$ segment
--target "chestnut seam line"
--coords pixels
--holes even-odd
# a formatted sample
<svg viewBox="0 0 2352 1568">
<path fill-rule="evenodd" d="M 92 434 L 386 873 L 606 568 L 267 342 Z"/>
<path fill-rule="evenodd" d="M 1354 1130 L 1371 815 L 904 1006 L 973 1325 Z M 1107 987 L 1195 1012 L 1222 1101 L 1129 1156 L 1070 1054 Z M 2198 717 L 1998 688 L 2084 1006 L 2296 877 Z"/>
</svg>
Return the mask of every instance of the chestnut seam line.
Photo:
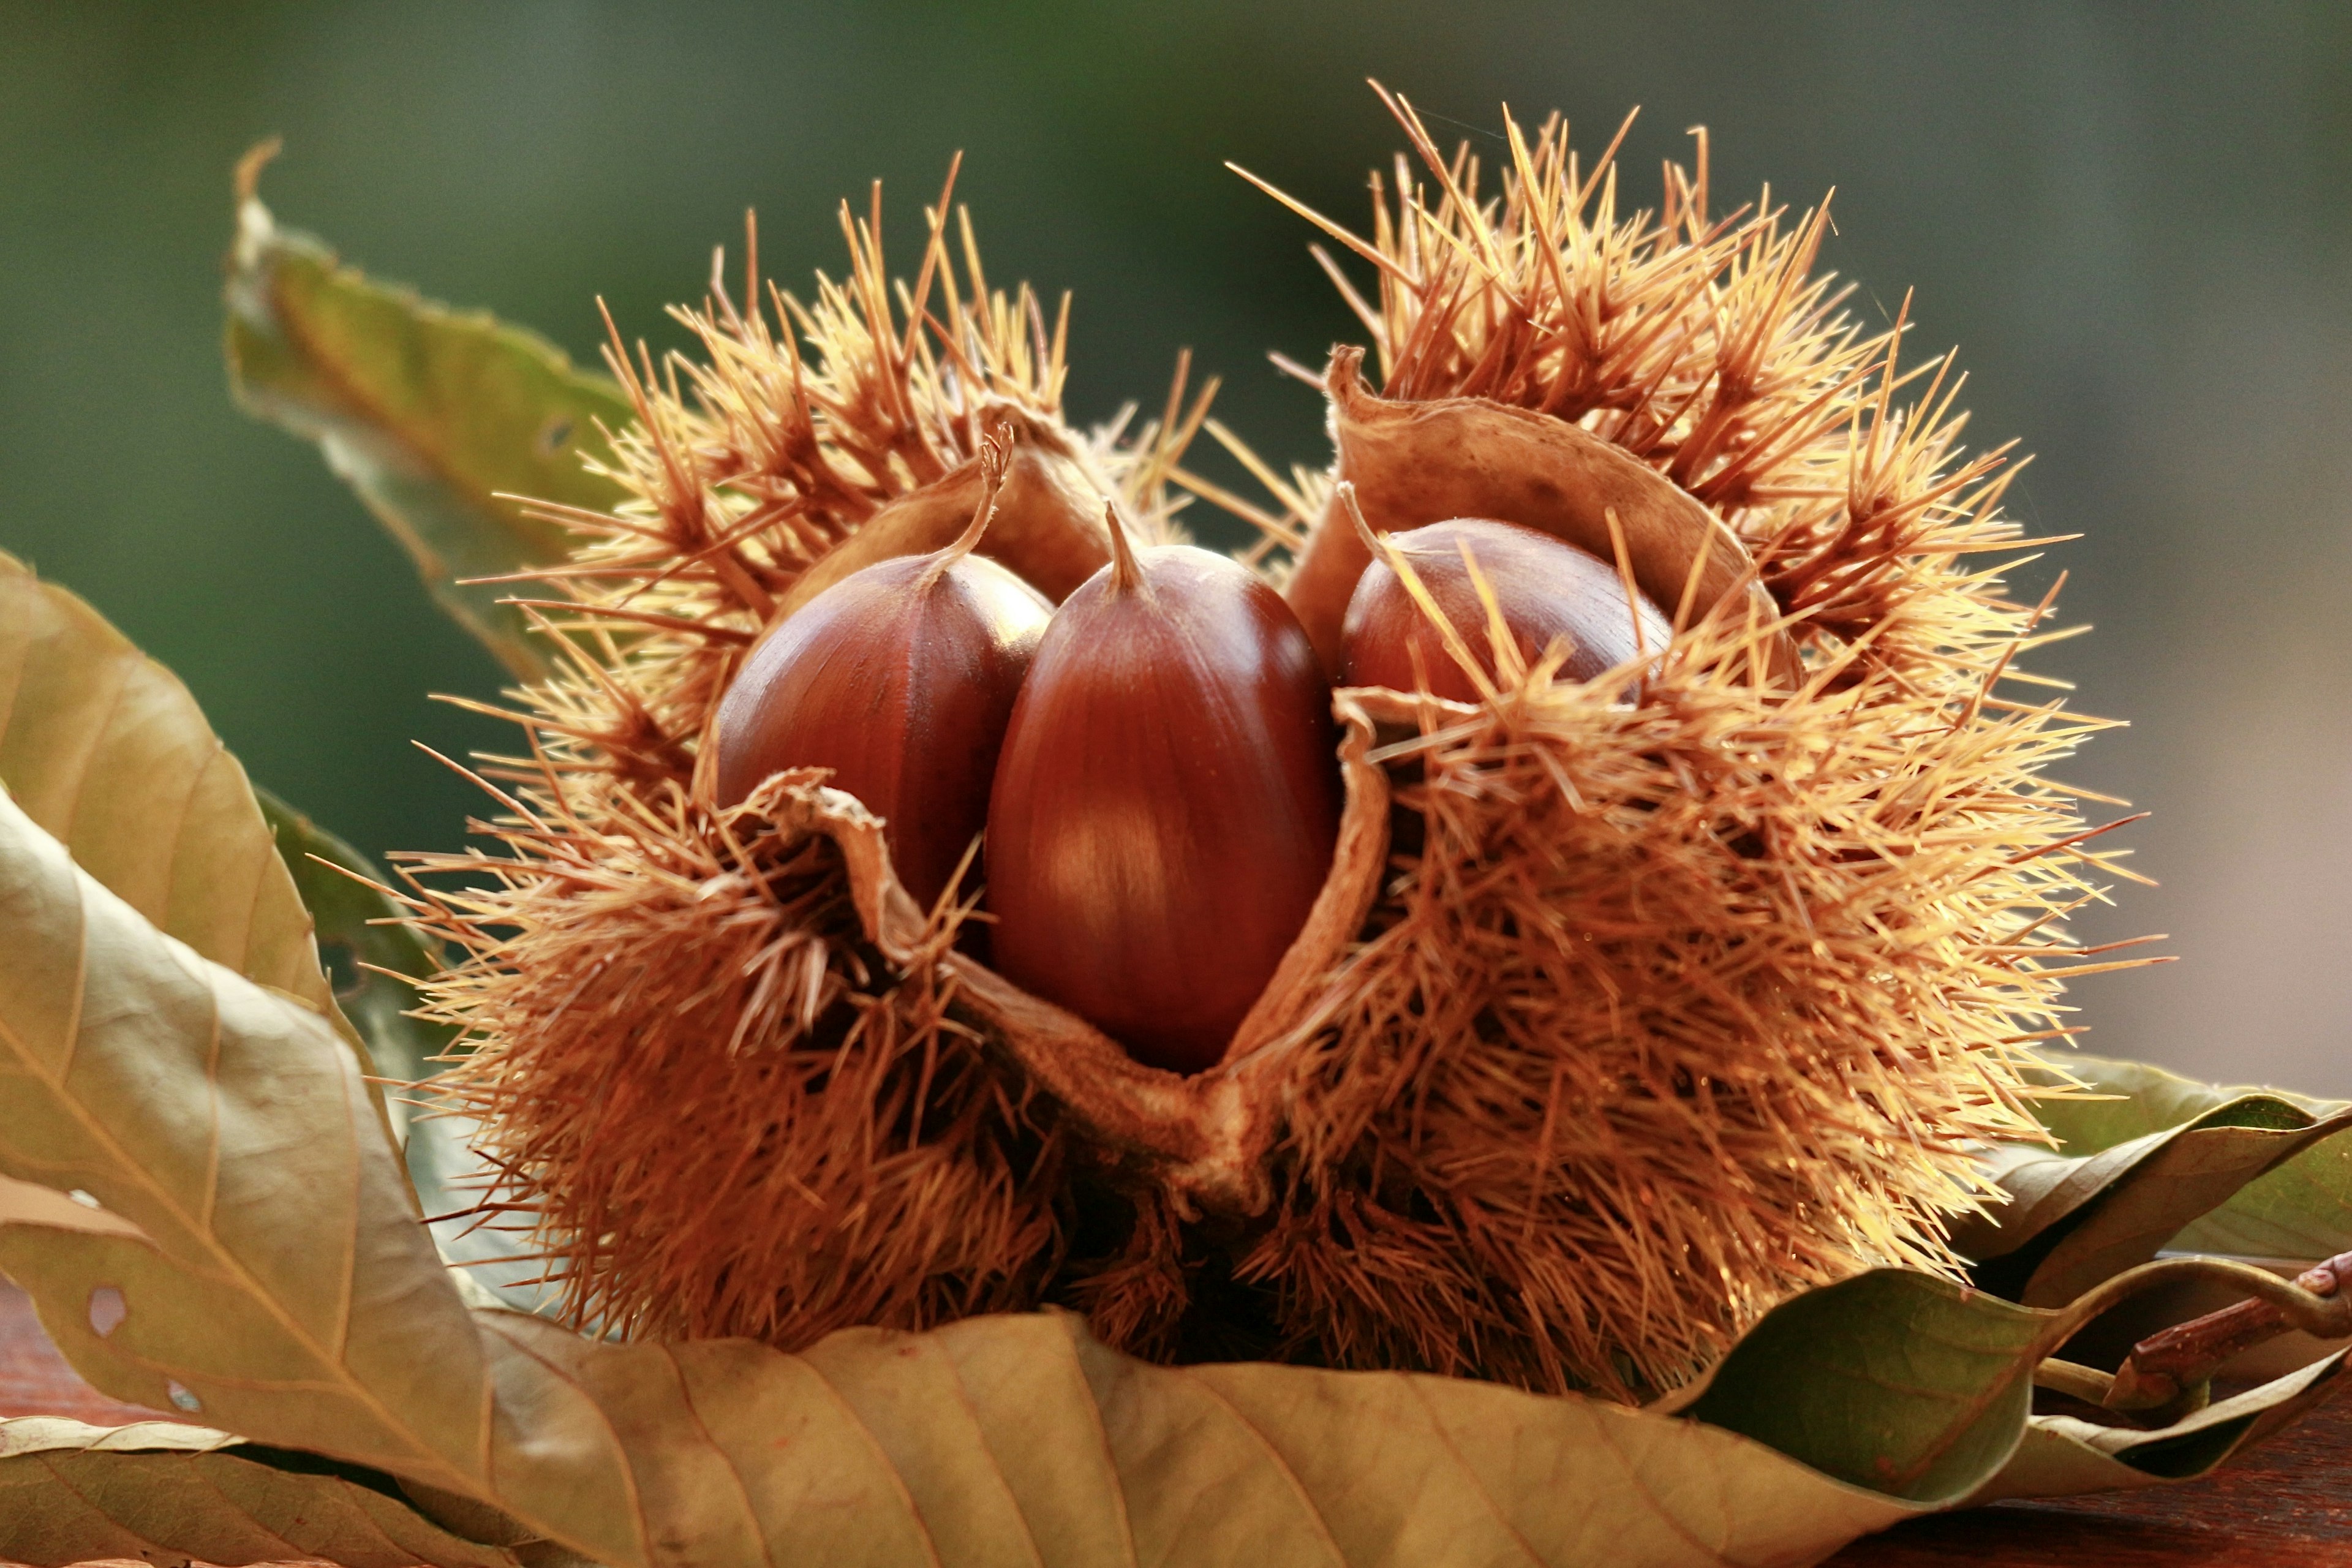
<svg viewBox="0 0 2352 1568">
<path fill-rule="evenodd" d="M 1490 1517 L 1531 1563 L 1544 1564 L 1543 1555 L 1500 1505 L 1458 1447 L 1414 1374 L 1396 1373 L 1415 1403 L 1419 1405 L 1432 1434 L 1441 1444 Z M 1688 1539 L 1688 1535 L 1670 1521 L 1670 1526 Z"/>
<path fill-rule="evenodd" d="M 1310 1490 L 1268 1435 L 1222 1392 L 1192 1368 L 1170 1368 L 1207 1395 L 1257 1443 L 1293 1491 L 1340 1568 L 1348 1568 L 1348 1554 L 1340 1548 L 1323 1512 Z"/>
<path fill-rule="evenodd" d="M 939 1342 L 927 1335 L 919 1342 L 940 1363 L 960 1405 L 963 1408 L 980 1442 L 980 1449 L 1021 1524 L 1029 1544 L 1032 1561 L 1040 1568 L 1046 1568 L 1043 1546 L 995 1450 L 954 1357 Z"/>
<path fill-rule="evenodd" d="M 490 1312 L 471 1314 L 479 1333 L 497 1340 L 514 1353 L 539 1366 L 543 1372 L 581 1396 L 610 1439 L 610 1452 L 615 1457 L 628 1514 L 635 1520 L 640 1557 L 649 1560 L 650 1531 L 638 1482 L 626 1448 L 609 1414 L 578 1377 L 492 1321 Z M 567 1541 L 561 1528 L 550 1528 L 539 1518 L 525 1518 L 521 1522 L 545 1528 L 548 1538 L 579 1548 L 578 1538 Z M 485 1365 L 485 1384 L 489 1385 L 496 1373 Z M 502 1492 L 495 1499 L 502 1508 L 508 1500 Z"/>
<path fill-rule="evenodd" d="M 803 1355 L 789 1356 L 808 1370 L 863 1438 L 883 1471 L 896 1486 L 899 1500 L 932 1567 L 945 1568 L 937 1543 L 906 1479 L 884 1447 L 878 1435 L 866 1421 L 842 1392 L 813 1360 Z"/>
<path fill-rule="evenodd" d="M 676 1383 L 678 1398 L 701 1441 L 725 1467 L 742 1505 L 745 1522 L 760 1543 L 770 1568 L 779 1568 L 772 1547 L 761 1521 L 746 1480 L 730 1454 L 715 1439 L 697 1405 L 690 1384 L 672 1346 L 665 1342 L 656 1347 Z"/>
<path fill-rule="evenodd" d="M 244 1284 L 268 1318 L 274 1318 L 297 1343 L 308 1347 L 326 1367 L 343 1373 L 359 1404 L 376 1416 L 388 1431 L 407 1437 L 421 1454 L 430 1457 L 445 1474 L 458 1479 L 462 1489 L 469 1479 L 393 1416 L 373 1391 L 337 1359 L 320 1354 L 307 1326 L 289 1313 L 274 1295 L 264 1289 L 240 1258 L 206 1227 L 193 1225 L 184 1208 L 144 1166 L 131 1158 L 105 1123 L 90 1116 L 79 1100 L 66 1091 L 61 1075 L 49 1087 L 56 1099 L 68 1108 L 88 1136 L 116 1158 L 118 1169 L 135 1174 L 139 1184 L 224 1264 L 232 1282 Z M 79 1044 L 80 1014 L 87 993 L 89 904 L 76 887 L 76 899 L 82 913 L 75 1016 L 75 1044 Z M 0 1040 L 13 1047 L 21 1060 L 31 1061 L 31 1054 L 23 1037 L 0 1016 Z M 215 1030 L 219 1026 L 217 1000 L 201 977 L 190 976 L 191 981 L 204 988 L 214 1007 Z M 87 876 L 69 865 L 68 875 Z M 10 858 L 0 848 L 0 861 Z M 316 1017 L 302 1008 L 304 1017 Z"/>
<path fill-rule="evenodd" d="M 1087 1373 L 1077 1339 L 1076 1319 L 1057 1314 L 1054 1321 L 1061 1330 L 1076 1378 L 1085 1394 L 1087 1406 L 1101 1445 L 1103 1459 L 1111 1482 L 1111 1494 L 1116 1502 L 1118 1523 L 1125 1545 L 1129 1568 L 1140 1568 L 1139 1552 L 1127 1500 L 1125 1478 L 1121 1475 L 1102 1408 L 1101 1397 Z"/>
</svg>

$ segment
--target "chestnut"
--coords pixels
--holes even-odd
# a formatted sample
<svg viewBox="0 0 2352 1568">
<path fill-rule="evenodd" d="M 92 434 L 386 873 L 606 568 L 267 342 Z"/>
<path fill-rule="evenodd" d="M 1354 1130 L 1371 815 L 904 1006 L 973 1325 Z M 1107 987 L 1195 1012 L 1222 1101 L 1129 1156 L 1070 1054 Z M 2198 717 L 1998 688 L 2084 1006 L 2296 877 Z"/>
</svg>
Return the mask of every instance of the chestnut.
<svg viewBox="0 0 2352 1568">
<path fill-rule="evenodd" d="M 1587 681 L 1627 661 L 1663 651 L 1672 638 L 1671 623 L 1651 600 L 1630 587 L 1611 563 L 1532 527 L 1485 519 L 1454 519 L 1384 535 L 1349 599 L 1342 629 L 1342 684 L 1416 690 L 1470 703 L 1482 695 L 1423 605 L 1408 589 L 1390 562 L 1400 557 L 1490 682 L 1499 680 L 1491 616 L 1496 614 L 1526 664 L 1536 664 L 1555 638 L 1565 638 L 1569 650 L 1558 678 Z"/>
<path fill-rule="evenodd" d="M 1282 596 L 1235 560 L 1187 545 L 1133 550 L 1112 517 L 1113 561 L 1075 591 L 1053 616 L 1018 696 L 997 767 L 986 844 L 994 967 L 1020 985 L 1087 1018 L 1146 1065 L 1191 1073 L 1214 1066 L 1299 931 L 1331 868 L 1342 797 L 1328 687 L 1308 638 Z"/>
<path fill-rule="evenodd" d="M 1053 609 L 1043 595 L 1011 571 L 973 551 L 991 518 L 996 486 L 991 483 L 966 533 L 944 550 L 877 561 L 838 580 L 780 622 L 752 649 L 721 700 L 716 721 L 716 797 L 721 807 L 739 804 L 772 773 L 799 765 L 832 768 L 833 783 L 885 820 L 893 867 L 908 893 L 928 908 L 941 896 L 987 816 L 988 794 L 1008 718 Z"/>
</svg>

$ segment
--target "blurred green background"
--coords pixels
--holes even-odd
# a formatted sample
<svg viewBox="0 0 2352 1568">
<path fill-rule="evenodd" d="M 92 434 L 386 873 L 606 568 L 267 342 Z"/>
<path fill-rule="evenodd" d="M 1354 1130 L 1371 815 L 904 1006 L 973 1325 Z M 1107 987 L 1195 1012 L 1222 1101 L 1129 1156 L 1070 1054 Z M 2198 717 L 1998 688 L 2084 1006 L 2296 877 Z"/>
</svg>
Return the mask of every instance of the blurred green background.
<svg viewBox="0 0 2352 1568">
<path fill-rule="evenodd" d="M 2032 531 L 2085 533 L 2025 576 L 2071 571 L 2064 618 L 2101 626 L 2039 664 L 2080 684 L 2079 707 L 2133 720 L 2074 765 L 2074 778 L 2156 809 L 2130 840 L 2162 884 L 2084 922 L 2095 941 L 2162 930 L 2186 963 L 2083 987 L 2089 1046 L 2216 1076 L 2352 1094 L 2344 1025 L 2352 998 L 2352 8 L 2338 4 L 1206 5 L 0 5 L 0 544 L 83 595 L 186 680 L 254 775 L 368 849 L 454 847 L 475 795 L 406 742 L 458 753 L 504 738 L 425 694 L 495 692 L 493 663 L 433 609 L 404 560 L 306 446 L 236 414 L 224 391 L 217 295 L 234 158 L 271 132 L 288 143 L 263 188 L 283 222 L 320 234 L 374 273 L 530 323 L 593 358 L 600 293 L 627 331 L 669 343 L 660 306 L 699 294 L 713 245 L 737 245 L 745 206 L 758 207 L 767 268 L 792 288 L 840 258 L 835 204 L 885 181 L 901 259 L 954 149 L 994 277 L 1076 290 L 1072 405 L 1087 419 L 1160 392 L 1180 345 L 1228 381 L 1221 412 L 1273 457 L 1322 459 L 1319 404 L 1265 363 L 1269 347 L 1314 363 L 1350 325 L 1304 253 L 1307 229 L 1220 166 L 1231 157 L 1337 216 L 1361 216 L 1364 174 L 1399 139 L 1361 79 L 1373 74 L 1413 98 L 1444 136 L 1491 137 L 1504 100 L 1524 117 L 1564 110 L 1590 154 L 1636 104 L 1628 195 L 1646 204 L 1693 123 L 1713 129 L 1719 204 L 1771 188 L 1800 207 L 1837 188 L 1828 266 L 1861 282 L 1854 310 L 1876 325 L 1916 286 L 1919 350 L 1961 344 L 1979 441 L 2020 437 L 2039 456 L 2012 495 Z"/>
</svg>

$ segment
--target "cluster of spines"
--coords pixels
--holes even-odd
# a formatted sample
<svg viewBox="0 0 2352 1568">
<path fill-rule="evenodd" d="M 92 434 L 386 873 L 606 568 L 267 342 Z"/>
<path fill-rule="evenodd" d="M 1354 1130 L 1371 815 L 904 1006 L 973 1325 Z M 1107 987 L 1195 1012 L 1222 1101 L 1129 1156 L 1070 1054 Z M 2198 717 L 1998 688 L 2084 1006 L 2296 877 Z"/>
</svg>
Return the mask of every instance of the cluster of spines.
<svg viewBox="0 0 2352 1568">
<path fill-rule="evenodd" d="M 1583 174 L 1556 118 L 1529 140 L 1514 123 L 1499 195 L 1486 195 L 1469 150 L 1443 158 L 1407 104 L 1390 100 L 1429 174 L 1378 181 L 1369 239 L 1289 203 L 1376 268 L 1370 297 L 1317 250 L 1373 338 L 1390 398 L 1478 397 L 1574 420 L 1636 455 L 1705 502 L 1742 534 L 1806 659 L 1797 690 L 1766 690 L 1729 678 L 1734 630 L 1702 620 L 1633 690 L 1554 686 L 1537 669 L 1472 717 L 1428 710 L 1386 755 L 1420 776 L 1402 797 L 1419 827 L 1362 947 L 1333 978 L 1334 1020 L 1294 1081 L 1278 1216 L 1236 1267 L 1274 1290 L 1293 1348 L 1344 1365 L 1411 1366 L 1633 1397 L 1681 1382 L 1776 1299 L 1877 1262 L 1954 1271 L 1942 1225 L 1981 1193 L 1972 1159 L 1986 1142 L 2037 1136 L 2024 1106 L 2036 1044 L 2066 1035 L 2063 979 L 2110 966 L 2071 946 L 2062 921 L 2120 870 L 2078 815 L 2088 795 L 2044 775 L 2102 722 L 2001 694 L 2049 610 L 2007 600 L 2000 566 L 1966 570 L 1963 557 L 2033 546 L 2000 510 L 2005 450 L 1962 458 L 1948 361 L 1897 371 L 1904 320 L 1866 336 L 1841 310 L 1846 292 L 1814 272 L 1826 211 L 1788 225 L 1772 206 L 1710 217 L 1704 137 L 1696 177 L 1669 163 L 1662 211 L 1620 216 L 1612 160 Z M 1280 524 L 1303 529 L 1314 513 L 1294 489 Z"/>
</svg>

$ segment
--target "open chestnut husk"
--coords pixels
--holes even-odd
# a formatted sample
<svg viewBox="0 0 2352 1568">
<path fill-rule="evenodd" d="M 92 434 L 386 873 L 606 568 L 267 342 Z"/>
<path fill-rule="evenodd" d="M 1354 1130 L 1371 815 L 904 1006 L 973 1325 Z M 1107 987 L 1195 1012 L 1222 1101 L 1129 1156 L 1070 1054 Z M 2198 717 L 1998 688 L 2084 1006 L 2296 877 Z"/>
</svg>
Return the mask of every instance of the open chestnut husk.
<svg viewBox="0 0 2352 1568">
<path fill-rule="evenodd" d="M 584 530 L 575 586 L 594 619 L 583 668 L 531 692 L 536 765 L 492 830 L 512 852 L 485 892 L 478 858 L 430 864 L 467 879 L 425 922 L 469 955 L 427 998 L 474 1047 L 439 1083 L 512 1187 L 578 1318 L 626 1334 L 746 1335 L 796 1351 L 848 1324 L 923 1329 L 977 1312 L 1075 1306 L 1104 1343 L 1141 1355 L 1190 1354 L 1229 1310 L 1266 1331 L 1245 1353 L 1647 1398 L 1692 1376 L 1779 1297 L 1885 1261 L 1950 1270 L 1943 1221 L 1969 1199 L 1978 1150 L 2028 1135 L 2035 1041 L 2063 1030 L 2059 917 L 2094 893 L 2105 866 L 2073 797 L 2041 773 L 2095 724 L 1992 689 L 2040 633 L 1979 556 L 2015 540 L 1988 457 L 1961 457 L 1948 388 L 1899 407 L 1898 332 L 1861 333 L 1811 268 L 1823 221 L 1709 214 L 1703 176 L 1629 214 L 1549 127 L 1496 195 L 1464 159 L 1382 205 L 1367 351 L 1333 356 L 1331 481 L 1251 467 L 1276 500 L 1265 531 L 1297 561 L 1282 589 L 1328 665 L 1371 547 L 1325 502 L 1345 479 L 1384 536 L 1465 517 L 1542 529 L 1630 574 L 1675 633 L 1627 681 L 1526 679 L 1468 703 L 1376 687 L 1311 693 L 1324 749 L 1196 792 L 1244 835 L 1278 830 L 1290 942 L 1240 929 L 1263 866 L 1220 861 L 1179 953 L 1142 939 L 1095 969 L 1150 984 L 1151 1008 L 1096 1001 L 1059 977 L 1087 921 L 1031 922 L 1028 958 L 993 967 L 960 941 L 965 902 L 916 903 L 891 868 L 907 807 L 886 825 L 814 772 L 772 773 L 735 809 L 709 798 L 711 714 L 776 603 L 940 539 L 998 404 L 1027 411 L 1051 495 L 1097 495 L 1082 535 L 1067 504 L 1039 505 L 1040 560 L 1086 561 L 1105 500 L 1154 543 L 1172 520 L 1169 484 L 1212 494 L 1180 461 L 1200 410 L 1081 437 L 1058 422 L 1062 338 L 1034 303 L 955 284 L 943 242 L 898 295 L 861 237 L 856 284 L 755 323 L 755 305 L 698 316 L 709 362 L 670 389 L 629 382 L 642 417 L 616 444 L 630 502 Z M 994 913 L 1017 925 L 1023 881 L 1116 894 L 1079 833 L 1012 831 L 1008 739 L 985 850 Z M 1096 746 L 1074 721 L 1021 789 L 1077 808 L 1122 779 L 1157 804 L 1139 743 Z M 1345 804 L 1320 889 L 1293 828 L 1337 762 Z M 1111 716 L 1160 696 L 1142 670 L 1066 677 Z M 1069 640 L 1147 609 L 1076 593 Z M 1217 1015 L 1157 1043 L 1145 1031 L 1221 988 Z M 1159 664 L 1227 655 L 1146 625 Z"/>
</svg>

